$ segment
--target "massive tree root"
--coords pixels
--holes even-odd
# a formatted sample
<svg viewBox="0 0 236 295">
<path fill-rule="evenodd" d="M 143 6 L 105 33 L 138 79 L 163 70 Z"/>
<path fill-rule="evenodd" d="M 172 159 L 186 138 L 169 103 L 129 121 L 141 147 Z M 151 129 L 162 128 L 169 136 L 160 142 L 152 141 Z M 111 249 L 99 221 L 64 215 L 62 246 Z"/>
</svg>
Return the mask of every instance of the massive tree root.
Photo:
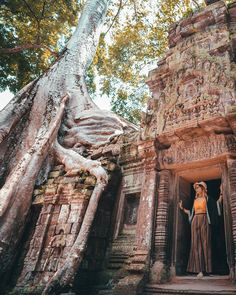
<svg viewBox="0 0 236 295">
<path fill-rule="evenodd" d="M 57 135 L 61 120 L 64 112 L 66 100 L 69 98 L 66 95 L 62 100 L 55 117 L 49 124 L 47 132 L 44 132 L 44 136 L 40 136 L 35 142 L 33 146 L 27 151 L 15 167 L 8 177 L 3 188 L 1 189 L 0 194 L 0 250 L 1 272 L 4 273 L 13 261 L 14 251 L 19 241 L 18 237 L 18 233 L 23 231 L 24 223 L 27 214 L 31 204 L 32 193 L 34 188 L 35 179 L 42 164 L 49 150 Z M 40 129 L 39 134 L 43 131 Z"/>
<path fill-rule="evenodd" d="M 90 198 L 90 199 L 83 221 L 80 231 L 74 243 L 70 253 L 66 260 L 64 264 L 54 275 L 48 283 L 43 292 L 42 295 L 52 294 L 56 291 L 60 290 L 61 288 L 70 286 L 73 281 L 75 275 L 83 258 L 85 251 L 90 231 L 94 218 L 97 208 L 100 197 L 106 185 L 105 183 L 97 183 Z"/>
<path fill-rule="evenodd" d="M 17 246 L 21 239 L 25 223 L 31 204 L 32 193 L 37 176 L 49 152 L 53 151 L 57 160 L 64 164 L 68 174 L 75 169 L 84 169 L 96 177 L 97 182 L 91 198 L 78 236 L 64 265 L 52 278 L 43 293 L 48 294 L 60 286 L 65 286 L 71 283 L 83 256 L 89 233 L 95 214 L 100 196 L 108 181 L 107 174 L 99 162 L 84 158 L 78 152 L 108 143 L 116 136 L 128 130 L 133 130 L 134 126 L 119 118 L 110 112 L 104 112 L 99 110 L 89 97 L 84 80 L 85 73 L 95 53 L 99 38 L 101 26 L 103 22 L 109 0 L 88 0 L 85 6 L 77 28 L 60 59 L 41 77 L 24 88 L 0 114 L 0 162 L 1 166 L 0 173 L 0 183 L 2 187 L 0 193 L 0 277 L 7 273 L 14 261 Z M 60 144 L 57 140 L 57 135 L 60 127 Z"/>
<path fill-rule="evenodd" d="M 42 294 L 44 295 L 51 294 L 56 291 L 63 287 L 68 286 L 72 283 L 77 270 L 83 258 L 92 223 L 94 219 L 98 204 L 103 191 L 108 181 L 108 177 L 106 172 L 99 162 L 84 158 L 72 150 L 68 150 L 64 148 L 57 142 L 54 147 L 56 156 L 65 166 L 66 170 L 69 174 L 72 170 L 80 168 L 88 171 L 97 178 L 97 182 L 89 201 L 89 202 L 83 221 L 81 228 L 78 235 L 68 256 L 64 264 L 54 275 L 48 283 Z"/>
</svg>

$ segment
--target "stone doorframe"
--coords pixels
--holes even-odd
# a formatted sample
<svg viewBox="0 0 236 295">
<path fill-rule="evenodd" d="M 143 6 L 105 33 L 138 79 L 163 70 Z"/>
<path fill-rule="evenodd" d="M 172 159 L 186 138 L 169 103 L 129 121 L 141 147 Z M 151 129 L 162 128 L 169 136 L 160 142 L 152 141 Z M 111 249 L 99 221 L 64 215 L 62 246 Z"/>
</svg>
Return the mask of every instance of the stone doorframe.
<svg viewBox="0 0 236 295">
<path fill-rule="evenodd" d="M 177 248 L 178 213 L 179 209 L 178 207 L 179 197 L 179 189 L 180 177 L 186 178 L 189 182 L 202 181 L 212 180 L 217 178 L 222 180 L 222 187 L 224 202 L 223 210 L 224 218 L 224 223 L 225 237 L 226 247 L 227 261 L 229 268 L 229 275 L 231 280 L 236 280 L 236 272 L 235 268 L 236 262 L 236 160 L 232 160 L 228 159 L 226 162 L 208 166 L 197 168 L 188 169 L 180 171 L 173 171 L 174 178 L 173 180 L 174 192 L 173 201 L 172 199 L 173 205 L 169 207 L 172 211 L 172 215 L 170 211 L 170 216 L 173 216 L 173 224 L 172 237 L 170 237 L 172 242 L 171 257 L 170 267 L 172 276 L 176 276 Z"/>
</svg>

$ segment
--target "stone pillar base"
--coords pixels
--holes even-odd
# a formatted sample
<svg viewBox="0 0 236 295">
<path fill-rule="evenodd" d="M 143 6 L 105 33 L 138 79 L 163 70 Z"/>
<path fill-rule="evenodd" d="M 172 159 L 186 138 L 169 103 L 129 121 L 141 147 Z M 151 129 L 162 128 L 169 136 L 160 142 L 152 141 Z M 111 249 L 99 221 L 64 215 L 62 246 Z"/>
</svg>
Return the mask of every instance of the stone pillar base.
<svg viewBox="0 0 236 295">
<path fill-rule="evenodd" d="M 149 278 L 151 283 L 156 284 L 164 283 L 169 281 L 170 277 L 170 271 L 168 267 L 162 262 L 160 261 L 156 261 L 151 268 L 150 273 L 150 278 Z"/>
<path fill-rule="evenodd" d="M 113 294 L 116 295 L 135 295 L 142 294 L 143 284 L 144 286 L 143 278 L 143 274 L 137 274 L 133 275 L 130 275 L 120 280 L 113 290 Z"/>
</svg>

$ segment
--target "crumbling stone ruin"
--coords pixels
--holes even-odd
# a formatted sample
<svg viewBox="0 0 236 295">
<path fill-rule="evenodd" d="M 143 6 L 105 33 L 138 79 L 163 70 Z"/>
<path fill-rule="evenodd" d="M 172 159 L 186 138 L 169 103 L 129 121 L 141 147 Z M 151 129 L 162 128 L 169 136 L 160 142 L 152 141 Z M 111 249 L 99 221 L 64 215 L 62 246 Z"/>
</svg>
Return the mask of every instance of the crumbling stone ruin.
<svg viewBox="0 0 236 295">
<path fill-rule="evenodd" d="M 163 59 L 158 62 L 157 68 L 149 73 L 147 83 L 152 93 L 147 110 L 142 119 L 142 129 L 119 137 L 113 143 L 94 148 L 90 155 L 92 159 L 99 159 L 109 175 L 108 186 L 101 197 L 90 234 L 85 255 L 72 286 L 64 290 L 60 290 L 58 294 L 68 294 L 93 295 L 178 294 L 182 292 L 186 294 L 235 294 L 236 268 L 236 99 L 235 83 L 236 75 L 236 4 L 226 5 L 222 0 L 214 3 L 174 25 L 169 31 L 169 49 Z M 39 294 L 52 276 L 61 267 L 80 231 L 83 220 L 96 180 L 93 176 L 79 170 L 67 175 L 64 170 L 64 166 L 58 163 L 49 174 L 46 182 L 42 185 L 35 187 L 30 216 L 14 268 L 7 283 L 13 288 L 12 294 Z M 186 206 L 190 206 L 193 198 L 192 184 L 197 181 L 206 181 L 208 188 L 208 193 L 218 199 L 222 183 L 223 203 L 223 214 L 217 232 L 213 238 L 215 242 L 212 249 L 213 257 L 213 279 L 201 284 L 201 290 L 191 293 L 188 281 L 183 279 L 180 284 L 175 284 L 175 291 L 168 282 L 175 282 L 178 277 L 185 276 L 190 244 L 190 230 L 187 218 L 179 211 L 178 203 L 181 198 Z"/>
</svg>

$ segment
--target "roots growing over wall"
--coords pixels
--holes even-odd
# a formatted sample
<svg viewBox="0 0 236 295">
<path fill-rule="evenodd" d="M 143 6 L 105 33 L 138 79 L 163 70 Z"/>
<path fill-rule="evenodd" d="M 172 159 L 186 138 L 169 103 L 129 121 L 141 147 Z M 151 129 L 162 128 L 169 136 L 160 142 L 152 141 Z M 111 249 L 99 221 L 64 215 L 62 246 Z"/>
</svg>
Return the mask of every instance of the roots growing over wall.
<svg viewBox="0 0 236 295">
<path fill-rule="evenodd" d="M 44 74 L 21 90 L 16 96 L 0 114 L 1 121 L 0 136 L 0 158 L 2 169 L 0 173 L 1 186 L 0 197 L 0 277 L 11 268 L 15 253 L 23 232 L 26 218 L 30 208 L 33 189 L 38 174 L 48 154 L 52 154 L 56 160 L 65 165 L 68 174 L 74 169 L 84 169 L 96 177 L 97 182 L 84 217 L 81 229 L 71 251 L 63 267 L 55 274 L 46 287 L 43 294 L 51 294 L 55 288 L 68 285 L 72 282 L 83 256 L 88 236 L 101 194 L 106 186 L 108 180 L 106 172 L 99 162 L 83 157 L 81 153 L 84 149 L 109 143 L 116 136 L 122 134 L 125 130 L 134 129 L 131 125 L 109 112 L 100 111 L 89 97 L 84 80 L 85 73 L 94 55 L 97 46 L 101 28 L 109 0 L 88 0 L 85 6 L 77 28 L 60 59 Z M 58 141 L 58 134 L 59 128 L 61 136 Z"/>
</svg>

